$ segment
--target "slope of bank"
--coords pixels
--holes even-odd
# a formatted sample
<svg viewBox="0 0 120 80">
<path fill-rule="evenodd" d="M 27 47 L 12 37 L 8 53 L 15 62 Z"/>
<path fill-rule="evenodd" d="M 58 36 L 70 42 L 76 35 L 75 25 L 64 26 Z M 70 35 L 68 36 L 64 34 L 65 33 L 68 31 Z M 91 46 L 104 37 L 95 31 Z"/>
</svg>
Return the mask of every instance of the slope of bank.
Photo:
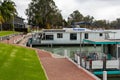
<svg viewBox="0 0 120 80">
<path fill-rule="evenodd" d="M 16 46 L 8 44 L 0 43 L 0 80 L 47 80 L 47 79 L 44 72 L 42 67 L 36 54 L 35 50 L 33 50 L 25 48 L 18 46 Z"/>
</svg>

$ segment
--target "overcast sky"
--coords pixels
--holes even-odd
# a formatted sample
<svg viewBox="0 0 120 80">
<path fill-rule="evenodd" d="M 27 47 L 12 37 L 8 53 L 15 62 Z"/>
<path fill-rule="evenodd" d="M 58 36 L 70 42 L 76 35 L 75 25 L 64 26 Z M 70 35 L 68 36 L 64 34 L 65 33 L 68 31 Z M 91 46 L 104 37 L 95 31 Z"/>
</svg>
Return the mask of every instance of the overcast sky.
<svg viewBox="0 0 120 80">
<path fill-rule="evenodd" d="M 94 16 L 95 19 L 105 19 L 111 21 L 117 19 L 115 18 L 120 18 L 120 0 L 54 0 L 56 4 L 58 7 L 58 9 L 60 9 L 64 19 L 67 19 L 68 17 L 73 11 L 78 10 L 85 16 L 87 15 Z M 25 10 L 28 6 L 28 4 L 29 4 L 31 0 L 12 0 L 15 1 L 17 8 L 17 9 L 19 16 L 20 16 L 26 19 L 27 18 L 25 14 Z"/>
</svg>

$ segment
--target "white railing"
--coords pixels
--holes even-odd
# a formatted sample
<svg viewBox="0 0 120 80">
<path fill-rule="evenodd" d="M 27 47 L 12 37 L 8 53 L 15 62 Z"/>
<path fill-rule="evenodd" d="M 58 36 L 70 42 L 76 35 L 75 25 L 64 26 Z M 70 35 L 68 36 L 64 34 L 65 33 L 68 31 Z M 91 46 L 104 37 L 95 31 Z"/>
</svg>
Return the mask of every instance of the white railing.
<svg viewBox="0 0 120 80">
<path fill-rule="evenodd" d="M 92 60 L 92 59 L 88 60 L 90 59 L 87 60 L 86 58 L 82 57 L 78 57 L 78 56 L 76 53 L 75 56 L 74 60 L 78 63 L 81 63 L 78 61 L 81 60 L 82 61 L 81 64 L 82 62 L 81 66 L 87 69 L 90 69 L 90 65 L 92 69 L 103 69 L 103 65 L 104 67 L 103 62 L 103 58 L 101 55 L 98 59 L 94 59 Z M 107 60 L 106 58 L 106 69 L 120 69 L 120 60 L 119 59 L 115 59 Z M 90 60 L 91 60 L 93 61 L 91 62 L 90 64 Z M 78 58 L 79 58 L 79 59 L 78 60 Z"/>
</svg>

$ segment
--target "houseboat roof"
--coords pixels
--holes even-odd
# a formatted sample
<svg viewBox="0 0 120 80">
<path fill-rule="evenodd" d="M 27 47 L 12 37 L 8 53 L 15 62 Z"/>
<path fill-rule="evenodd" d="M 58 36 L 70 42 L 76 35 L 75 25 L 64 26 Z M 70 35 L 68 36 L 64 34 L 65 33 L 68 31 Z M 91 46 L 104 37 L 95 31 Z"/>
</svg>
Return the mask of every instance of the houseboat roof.
<svg viewBox="0 0 120 80">
<path fill-rule="evenodd" d="M 85 28 L 64 28 L 62 29 L 41 29 L 43 30 L 39 32 L 63 32 L 74 33 L 72 32 L 77 33 L 116 33 L 112 31 L 98 30 L 92 30 Z"/>
<path fill-rule="evenodd" d="M 120 38 L 119 40 L 115 39 L 85 39 L 82 41 L 92 44 L 120 44 Z"/>
</svg>

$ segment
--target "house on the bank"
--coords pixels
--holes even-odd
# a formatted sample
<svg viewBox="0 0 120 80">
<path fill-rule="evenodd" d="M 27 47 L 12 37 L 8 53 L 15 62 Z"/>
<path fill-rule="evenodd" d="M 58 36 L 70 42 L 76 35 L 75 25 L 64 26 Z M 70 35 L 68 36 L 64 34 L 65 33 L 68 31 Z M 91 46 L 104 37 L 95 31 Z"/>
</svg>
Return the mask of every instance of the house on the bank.
<svg viewBox="0 0 120 80">
<path fill-rule="evenodd" d="M 13 26 L 14 28 L 14 30 L 17 31 L 23 32 L 27 32 L 27 28 L 25 26 L 25 22 L 24 21 L 25 19 L 21 17 L 17 16 L 13 16 L 15 17 L 12 19 L 8 22 L 7 22 L 2 25 L 3 26 L 3 30 L 13 30 Z"/>
</svg>

